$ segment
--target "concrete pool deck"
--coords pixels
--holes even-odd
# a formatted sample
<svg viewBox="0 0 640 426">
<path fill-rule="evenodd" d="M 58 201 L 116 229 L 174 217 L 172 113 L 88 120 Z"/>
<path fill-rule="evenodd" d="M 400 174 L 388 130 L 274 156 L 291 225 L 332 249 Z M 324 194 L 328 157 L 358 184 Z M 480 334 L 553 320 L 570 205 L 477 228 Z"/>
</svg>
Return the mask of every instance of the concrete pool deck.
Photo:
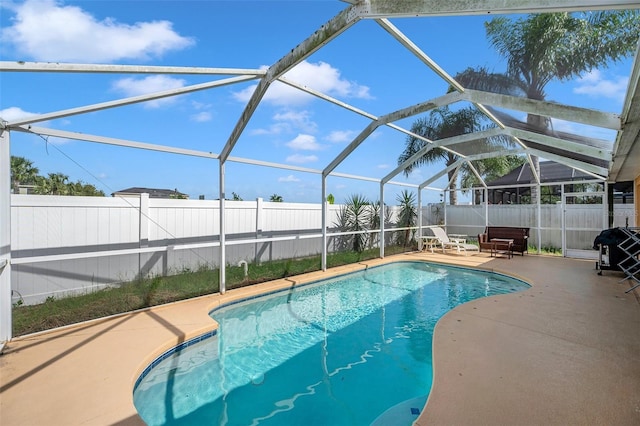
<svg viewBox="0 0 640 426">
<path fill-rule="evenodd" d="M 361 263 L 226 292 L 222 295 L 213 295 L 11 340 L 0 357 L 0 425 L 143 425 L 133 405 L 132 390 L 138 375 L 158 355 L 177 344 L 215 328 L 208 312 L 222 303 L 269 291 L 398 260 L 422 260 L 454 264 L 504 272 L 530 282 L 532 288 L 520 293 L 483 298 L 457 307 L 438 321 L 434 336 L 434 384 L 426 407 L 415 425 L 581 425 L 588 424 L 640 425 L 640 305 L 637 292 L 624 294 L 630 283 L 619 273 L 605 271 L 603 276 L 596 275 L 595 262 L 533 255 L 517 256 L 511 259 L 490 257 L 485 253 L 466 256 L 452 254 L 410 253 Z"/>
</svg>

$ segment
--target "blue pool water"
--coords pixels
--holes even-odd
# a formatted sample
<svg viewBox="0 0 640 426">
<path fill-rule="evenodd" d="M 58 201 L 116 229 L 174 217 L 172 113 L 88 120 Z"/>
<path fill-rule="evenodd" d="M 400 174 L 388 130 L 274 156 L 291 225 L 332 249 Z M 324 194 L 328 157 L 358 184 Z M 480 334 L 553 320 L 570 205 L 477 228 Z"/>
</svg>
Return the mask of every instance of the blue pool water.
<svg viewBox="0 0 640 426">
<path fill-rule="evenodd" d="M 143 420 L 150 425 L 392 425 L 411 424 L 423 408 L 432 383 L 432 335 L 437 319 L 457 305 L 477 298 L 522 290 L 529 287 L 526 283 L 498 274 L 417 262 L 402 262 L 373 268 L 227 306 L 210 313 L 220 326 L 217 334 L 165 355 L 141 376 L 134 390 L 134 403 Z"/>
</svg>

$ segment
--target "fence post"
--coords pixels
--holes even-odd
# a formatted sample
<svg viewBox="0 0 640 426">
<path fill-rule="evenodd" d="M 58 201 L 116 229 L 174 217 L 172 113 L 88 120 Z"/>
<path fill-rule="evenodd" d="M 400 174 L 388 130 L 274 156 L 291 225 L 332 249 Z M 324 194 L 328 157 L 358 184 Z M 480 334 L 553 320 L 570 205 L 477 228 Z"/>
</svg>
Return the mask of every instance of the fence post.
<svg viewBox="0 0 640 426">
<path fill-rule="evenodd" d="M 149 231 L 149 193 L 141 193 L 139 201 L 139 248 L 143 248 L 148 247 Z M 143 266 L 143 253 L 138 253 L 138 275 L 140 280 L 144 279 Z"/>
<path fill-rule="evenodd" d="M 165 277 L 169 275 L 170 265 L 172 265 L 174 260 L 173 261 L 175 254 L 175 246 L 173 245 L 168 245 L 165 257 L 165 259 L 163 267 L 163 276 L 166 276 Z"/>
</svg>

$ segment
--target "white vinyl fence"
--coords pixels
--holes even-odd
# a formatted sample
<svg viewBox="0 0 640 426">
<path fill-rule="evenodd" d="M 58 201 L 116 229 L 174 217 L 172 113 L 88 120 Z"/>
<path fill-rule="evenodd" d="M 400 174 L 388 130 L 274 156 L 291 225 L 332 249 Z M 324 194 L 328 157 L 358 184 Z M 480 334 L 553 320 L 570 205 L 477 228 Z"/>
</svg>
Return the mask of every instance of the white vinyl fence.
<svg viewBox="0 0 640 426">
<path fill-rule="evenodd" d="M 87 292 L 143 277 L 175 274 L 183 271 L 218 267 L 220 229 L 218 200 L 191 200 L 151 199 L 147 196 L 127 198 L 11 195 L 12 299 L 28 304 L 43 302 L 49 296 L 59 297 L 80 292 Z M 255 201 L 226 201 L 226 261 L 230 266 L 244 260 L 250 263 L 315 255 L 322 252 L 321 204 L 273 203 L 259 199 Z M 447 232 L 473 236 L 485 229 L 484 206 L 446 206 Z M 535 206 L 489 206 L 489 224 L 536 227 Z M 561 247 L 557 206 L 543 206 L 543 245 Z M 328 251 L 332 252 L 344 246 L 344 238 L 336 227 L 340 205 L 329 205 L 327 221 L 329 230 Z M 438 205 L 423 206 L 423 226 L 444 222 L 444 213 Z M 624 226 L 624 212 L 616 216 L 616 226 Z M 393 223 L 398 212 L 395 207 L 390 209 Z M 633 215 L 633 205 L 625 205 L 624 209 Z M 372 247 L 377 247 L 378 236 L 374 235 Z M 387 242 L 394 229 L 384 225 L 390 231 L 386 236 Z M 597 216 L 595 212 L 587 212 L 585 217 Z M 599 230 L 603 226 L 589 225 Z"/>
<path fill-rule="evenodd" d="M 505 226 L 530 227 L 530 233 L 529 244 L 537 247 L 562 249 L 563 217 L 562 204 L 548 204 L 540 206 L 540 242 L 538 236 L 537 205 L 514 205 L 489 205 L 487 209 L 488 213 L 488 226 Z M 565 208 L 564 216 L 567 239 L 564 246 L 576 249 L 587 250 L 592 249 L 594 239 L 607 226 L 604 218 L 602 205 L 580 204 L 567 204 Z M 485 229 L 485 205 L 457 206 L 446 206 L 446 227 L 448 233 L 469 235 L 472 239 Z M 614 204 L 613 227 L 635 226 L 634 204 Z"/>
</svg>

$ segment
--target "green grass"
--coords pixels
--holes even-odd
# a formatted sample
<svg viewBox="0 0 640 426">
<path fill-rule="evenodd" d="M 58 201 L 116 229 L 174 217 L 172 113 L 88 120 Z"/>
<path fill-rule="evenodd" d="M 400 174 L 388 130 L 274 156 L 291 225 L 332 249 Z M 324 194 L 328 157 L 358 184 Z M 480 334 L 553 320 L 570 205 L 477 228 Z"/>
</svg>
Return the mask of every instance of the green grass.
<svg viewBox="0 0 640 426">
<path fill-rule="evenodd" d="M 542 246 L 540 249 L 540 253 L 544 255 L 558 256 L 562 256 L 562 249 L 560 248 L 549 246 Z M 529 253 L 537 253 L 537 247 L 532 245 L 529 245 L 528 250 Z"/>
<path fill-rule="evenodd" d="M 59 299 L 51 297 L 44 303 L 36 305 L 15 305 L 13 309 L 13 335 L 18 336 L 121 313 L 218 292 L 219 288 L 219 270 L 202 269 L 195 271 L 185 271 L 179 274 L 165 277 L 155 277 L 81 295 Z M 231 289 L 320 270 L 321 266 L 321 256 L 277 261 L 260 264 L 249 264 L 247 277 L 245 280 L 243 267 L 230 266 L 226 267 L 226 288 Z M 358 262 L 379 257 L 379 249 L 371 249 L 360 253 L 350 252 L 337 253 L 328 255 L 326 264 L 329 268 Z M 413 249 L 394 246 L 384 248 L 387 255 L 400 253 Z"/>
</svg>

